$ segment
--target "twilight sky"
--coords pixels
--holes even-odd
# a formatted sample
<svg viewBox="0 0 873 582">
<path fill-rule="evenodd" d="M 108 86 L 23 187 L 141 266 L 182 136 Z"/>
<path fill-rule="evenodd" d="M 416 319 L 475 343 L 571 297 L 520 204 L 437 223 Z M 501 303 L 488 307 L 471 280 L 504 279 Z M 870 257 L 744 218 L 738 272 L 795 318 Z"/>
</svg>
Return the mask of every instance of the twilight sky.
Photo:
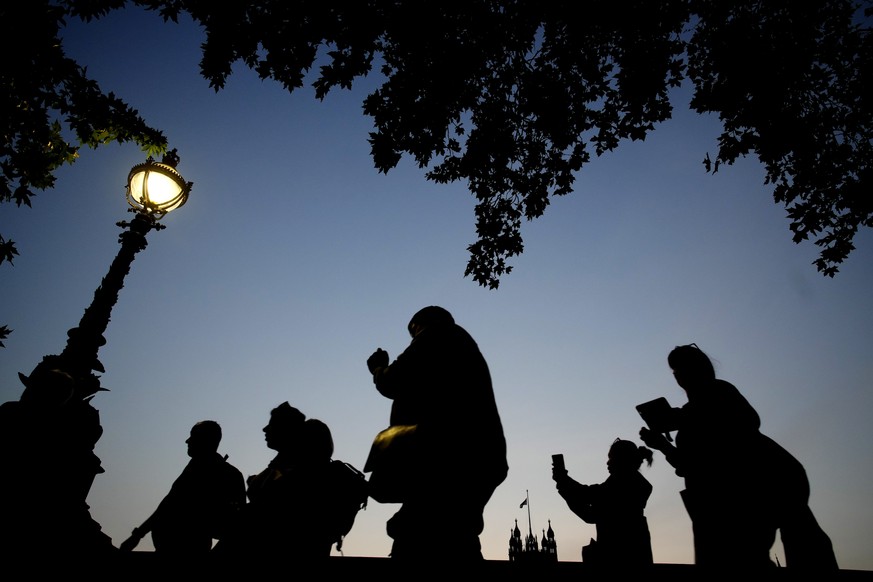
<svg viewBox="0 0 873 582">
<path fill-rule="evenodd" d="M 106 431 L 96 450 L 107 472 L 97 477 L 89 498 L 92 514 L 118 546 L 153 510 L 187 462 L 185 440 L 194 422 L 213 418 L 224 428 L 221 452 L 247 476 L 263 469 L 272 457 L 261 432 L 272 408 L 284 400 L 332 427 L 337 457 L 362 468 L 373 436 L 387 426 L 390 403 L 374 389 L 364 361 L 379 346 L 394 357 L 408 345 L 407 321 L 423 305 L 442 305 L 476 339 L 489 364 L 509 447 L 510 473 L 486 508 L 483 553 L 487 559 L 506 560 L 510 529 L 528 530 L 528 508 L 518 508 L 529 490 L 531 526 L 538 537 L 552 523 L 561 561 L 576 561 L 595 529 L 571 513 L 553 487 L 550 454 L 564 453 L 570 476 L 586 484 L 605 480 L 607 447 L 617 437 L 638 440 L 637 404 L 663 395 L 676 407 L 686 402 L 665 362 L 674 345 L 695 342 L 714 359 L 718 376 L 735 384 L 762 416 L 762 429 L 799 458 L 811 478 L 811 507 L 833 542 L 841 568 L 872 570 L 873 484 L 873 311 L 869 307 L 873 275 L 873 235 L 861 232 L 854 252 L 834 279 L 822 277 L 811 264 L 819 250 L 811 243 L 793 244 L 784 209 L 774 204 L 760 164 L 750 158 L 707 176 L 700 161 L 717 147 L 718 120 L 689 112 L 687 93 L 676 93 L 674 117 L 641 143 L 626 143 L 581 170 L 573 195 L 554 200 L 543 218 L 524 225 L 525 251 L 496 291 L 463 277 L 468 245 L 475 241 L 473 198 L 463 184 L 431 185 L 409 159 L 385 176 L 374 170 L 366 138 L 372 126 L 360 107 L 373 79 L 318 102 L 308 87 L 291 95 L 240 66 L 217 95 L 198 73 L 202 32 L 189 21 L 165 25 L 157 15 L 129 8 L 91 24 L 70 21 L 64 46 L 102 87 L 128 101 L 151 125 L 162 128 L 181 156 L 180 173 L 195 184 L 188 205 L 164 218 L 165 230 L 152 232 L 127 277 L 100 353 L 105 391 L 93 399 Z M 59 354 L 118 250 L 116 221 L 131 219 L 123 194 L 127 172 L 146 158 L 135 145 L 83 150 L 80 161 L 59 171 L 56 187 L 34 198 L 33 208 L 2 207 L 0 231 L 17 241 L 21 255 L 2 269 L 0 322 L 15 330 L 0 353 L 0 402 L 19 398 L 22 388 L 16 373 L 29 373 L 45 354 Z M 647 508 L 656 562 L 693 563 L 690 524 L 678 494 L 684 485 L 659 453 L 652 467 L 641 469 L 655 487 Z M 344 543 L 345 556 L 387 556 L 391 546 L 383 525 L 398 507 L 370 502 Z M 785 563 L 778 542 L 773 555 Z M 151 549 L 148 536 L 138 549 Z"/>
</svg>

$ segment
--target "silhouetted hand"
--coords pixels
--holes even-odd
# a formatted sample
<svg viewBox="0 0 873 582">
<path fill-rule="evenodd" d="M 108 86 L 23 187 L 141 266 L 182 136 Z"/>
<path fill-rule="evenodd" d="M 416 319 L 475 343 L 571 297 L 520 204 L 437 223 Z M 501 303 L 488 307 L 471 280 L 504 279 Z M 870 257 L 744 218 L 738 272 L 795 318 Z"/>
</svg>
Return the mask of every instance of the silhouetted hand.
<svg viewBox="0 0 873 582">
<path fill-rule="evenodd" d="M 567 470 L 563 468 L 552 467 L 552 478 L 556 483 L 559 486 L 569 478 Z"/>
<path fill-rule="evenodd" d="M 383 368 L 388 366 L 389 362 L 389 357 L 388 352 L 378 347 L 377 349 L 367 360 L 367 365 L 371 374 L 374 373 L 377 368 Z"/>
<path fill-rule="evenodd" d="M 641 439 L 648 447 L 656 450 L 663 451 L 671 446 L 663 434 L 654 432 L 646 427 L 641 428 L 639 435 Z"/>
</svg>

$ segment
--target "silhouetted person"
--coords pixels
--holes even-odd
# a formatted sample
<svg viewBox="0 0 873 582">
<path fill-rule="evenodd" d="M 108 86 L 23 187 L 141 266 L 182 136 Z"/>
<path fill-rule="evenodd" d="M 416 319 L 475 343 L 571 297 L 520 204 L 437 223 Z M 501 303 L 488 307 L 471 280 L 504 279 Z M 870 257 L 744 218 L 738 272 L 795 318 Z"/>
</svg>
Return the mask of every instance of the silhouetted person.
<svg viewBox="0 0 873 582">
<path fill-rule="evenodd" d="M 216 421 L 206 420 L 194 425 L 186 442 L 190 460 L 167 494 L 150 517 L 132 532 L 131 536 L 121 544 L 120 548 L 125 551 L 132 551 L 146 534 L 151 533 L 155 552 L 172 557 L 192 557 L 209 555 L 214 539 L 220 539 L 225 535 L 230 524 L 245 503 L 245 483 L 242 473 L 217 452 L 222 436 L 220 425 Z"/>
<path fill-rule="evenodd" d="M 732 384 L 717 378 L 709 357 L 694 344 L 675 347 L 668 356 L 668 363 L 679 386 L 685 390 L 689 401 L 682 407 L 671 411 L 673 417 L 666 424 L 677 427 L 675 446 L 662 435 L 643 427 L 639 434 L 648 446 L 663 452 L 667 460 L 686 481 L 682 497 L 692 522 L 696 564 L 705 566 L 723 568 L 749 569 L 774 567 L 769 555 L 778 528 L 781 532 L 787 566 L 818 570 L 834 570 L 838 568 L 830 540 L 817 523 L 808 505 L 809 483 L 803 466 L 780 445 L 760 432 L 760 419 L 756 411 Z"/>
<path fill-rule="evenodd" d="M 553 467 L 553 477 L 559 494 L 563 497 L 571 511 L 588 523 L 596 524 L 596 540 L 589 549 L 591 553 L 584 556 L 583 561 L 599 567 L 613 568 L 637 568 L 653 564 L 650 534 L 644 511 L 648 499 L 652 491 L 652 486 L 639 471 L 644 460 L 650 465 L 654 454 L 647 448 L 638 446 L 631 441 L 616 439 L 609 449 L 607 464 L 609 476 L 602 484 L 583 485 L 569 477 L 566 469 Z"/>
<path fill-rule="evenodd" d="M 333 511 L 334 493 L 331 464 L 334 443 L 328 426 L 318 419 L 308 419 L 297 409 L 285 402 L 272 410 L 269 422 L 263 429 L 267 446 L 278 453 L 263 472 L 247 478 L 247 494 L 249 501 L 241 515 L 241 519 L 229 537 L 216 545 L 215 554 L 221 557 L 239 557 L 296 562 L 307 562 L 325 560 L 330 556 L 331 546 L 338 539 L 336 517 Z"/>
<path fill-rule="evenodd" d="M 366 360 L 375 385 L 382 395 L 393 400 L 390 419 L 391 425 L 416 425 L 417 465 L 409 465 L 410 486 L 400 509 L 387 523 L 387 533 L 393 540 L 391 555 L 393 559 L 424 564 L 439 556 L 438 560 L 478 561 L 482 559 L 479 536 L 483 529 L 483 511 L 493 492 L 507 475 L 506 446 L 501 422 L 495 401 L 489 369 L 475 341 L 465 330 L 456 324 L 450 313 L 441 307 L 423 307 L 407 324 L 412 342 L 390 365 L 388 353 L 379 348 Z"/>
<path fill-rule="evenodd" d="M 101 563 L 118 553 L 111 540 L 91 516 L 86 500 L 95 476 L 104 472 L 94 448 L 102 433 L 98 412 L 88 400 L 76 397 L 76 380 L 65 372 L 51 367 L 48 359 L 28 376 L 19 375 L 26 388 L 19 400 L 4 403 L 0 408 L 0 458 L 3 465 L 0 478 L 0 561 L 7 567 L 13 562 L 25 562 L 41 556 L 52 556 L 53 563 L 40 562 L 44 568 L 56 567 L 61 561 L 67 565 Z"/>
</svg>

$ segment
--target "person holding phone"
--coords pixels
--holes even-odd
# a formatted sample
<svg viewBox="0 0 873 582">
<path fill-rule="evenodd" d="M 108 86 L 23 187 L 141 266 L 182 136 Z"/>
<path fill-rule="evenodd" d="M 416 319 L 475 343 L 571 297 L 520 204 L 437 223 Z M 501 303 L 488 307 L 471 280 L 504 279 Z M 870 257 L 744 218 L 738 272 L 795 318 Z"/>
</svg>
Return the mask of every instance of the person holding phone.
<svg viewBox="0 0 873 582">
<path fill-rule="evenodd" d="M 652 451 L 631 441 L 616 439 L 610 447 L 607 462 L 608 477 L 603 483 L 590 485 L 581 484 L 569 477 L 563 462 L 563 456 L 553 455 L 552 477 L 559 493 L 573 513 L 588 523 L 596 524 L 596 540 L 583 549 L 583 561 L 598 566 L 613 568 L 638 568 L 653 564 L 650 534 L 644 510 L 653 487 L 639 471 L 644 460 L 650 466 L 653 459 Z"/>
</svg>

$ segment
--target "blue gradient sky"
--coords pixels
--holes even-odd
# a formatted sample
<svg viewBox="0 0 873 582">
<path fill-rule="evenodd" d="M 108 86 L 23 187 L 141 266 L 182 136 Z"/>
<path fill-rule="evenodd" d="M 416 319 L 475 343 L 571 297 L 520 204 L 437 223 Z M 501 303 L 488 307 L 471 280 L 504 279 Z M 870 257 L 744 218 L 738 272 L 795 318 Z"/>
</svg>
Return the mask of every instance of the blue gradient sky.
<svg viewBox="0 0 873 582">
<path fill-rule="evenodd" d="M 475 241 L 473 199 L 462 184 L 435 186 L 407 159 L 386 176 L 374 170 L 366 138 L 371 126 L 360 105 L 373 80 L 318 102 L 308 87 L 292 95 L 240 67 L 217 95 L 197 72 L 203 33 L 191 23 L 165 24 L 155 15 L 130 8 L 88 25 L 72 20 L 65 38 L 66 53 L 87 65 L 90 76 L 138 109 L 150 124 L 162 128 L 181 155 L 180 173 L 195 184 L 188 205 L 167 217 L 133 264 L 105 337 L 103 385 L 111 390 L 94 398 L 106 431 L 96 450 L 107 472 L 96 479 L 89 500 L 93 514 L 117 545 L 151 513 L 187 461 L 185 442 L 192 423 L 209 417 L 224 426 L 221 450 L 246 475 L 260 471 L 272 457 L 261 432 L 271 408 L 284 400 L 331 425 L 337 457 L 362 467 L 373 436 L 387 425 L 390 403 L 374 390 L 364 361 L 377 346 L 396 356 L 409 343 L 405 325 L 417 308 L 442 304 L 474 336 L 489 363 L 509 446 L 510 474 L 487 507 L 483 551 L 488 559 L 504 559 L 515 519 L 526 533 L 529 513 L 518 506 L 530 491 L 530 521 L 537 536 L 552 522 L 561 561 L 576 561 L 595 529 L 569 512 L 550 479 L 550 454 L 564 452 L 571 476 L 586 484 L 606 479 L 606 449 L 615 437 L 635 439 L 642 423 L 633 406 L 661 395 L 677 406 L 685 401 L 666 364 L 666 354 L 677 344 L 695 342 L 715 359 L 719 376 L 736 384 L 763 417 L 763 430 L 795 454 L 806 467 L 812 486 L 811 507 L 832 539 L 842 568 L 872 570 L 873 388 L 870 293 L 873 282 L 873 239 L 869 230 L 858 235 L 857 248 L 835 279 L 823 278 L 812 265 L 818 247 L 792 244 L 784 209 L 774 204 L 759 164 L 750 158 L 707 176 L 700 161 L 716 148 L 717 120 L 687 111 L 687 94 L 677 93 L 675 116 L 642 143 L 629 143 L 582 169 L 573 195 L 554 200 L 543 218 L 524 225 L 525 251 L 496 292 L 463 277 L 468 245 Z M 59 172 L 56 188 L 34 198 L 33 208 L 2 207 L 0 231 L 17 241 L 21 256 L 2 268 L 0 323 L 15 329 L 0 353 L 0 399 L 17 400 L 22 390 L 16 373 L 28 373 L 45 354 L 59 354 L 118 249 L 116 221 L 129 219 L 123 191 L 128 170 L 145 159 L 136 145 L 82 151 L 81 161 Z M 647 509 L 656 562 L 692 563 L 691 527 L 678 495 L 682 482 L 660 455 L 644 474 L 655 486 Z M 344 544 L 345 555 L 386 556 L 391 546 L 383 525 L 397 507 L 370 502 Z"/>
</svg>

